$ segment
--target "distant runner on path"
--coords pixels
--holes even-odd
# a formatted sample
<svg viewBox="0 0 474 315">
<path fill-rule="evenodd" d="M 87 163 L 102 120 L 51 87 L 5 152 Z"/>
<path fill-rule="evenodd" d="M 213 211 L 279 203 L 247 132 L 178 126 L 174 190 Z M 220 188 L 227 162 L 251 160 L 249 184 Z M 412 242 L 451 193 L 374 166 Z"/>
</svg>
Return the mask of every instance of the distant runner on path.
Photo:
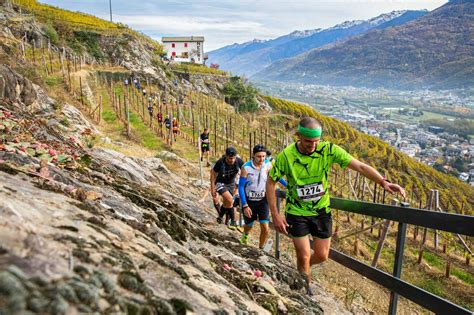
<svg viewBox="0 0 474 315">
<path fill-rule="evenodd" d="M 330 209 L 330 199 L 328 189 L 328 177 L 333 163 L 339 164 L 343 168 L 348 167 L 380 185 L 388 192 L 405 195 L 404 189 L 398 185 L 388 181 L 372 167 L 355 159 L 342 148 L 328 141 L 321 141 L 322 126 L 315 118 L 305 117 L 299 123 L 297 132 L 298 142 L 290 145 L 279 153 L 269 175 L 266 188 L 268 200 L 275 228 L 280 233 L 288 234 L 293 240 L 297 256 L 297 269 L 307 275 L 308 294 L 313 295 L 309 286 L 311 279 L 310 266 L 327 260 L 329 252 L 332 230 L 332 219 Z M 286 197 L 286 207 L 285 214 L 278 213 L 276 202 L 275 187 L 278 180 L 285 176 L 288 183 Z M 313 236 L 314 244 L 312 255 L 308 235 Z"/>
<path fill-rule="evenodd" d="M 172 122 L 172 127 L 174 128 L 172 128 L 174 140 L 176 143 L 177 139 L 177 135 L 179 131 L 179 125 L 176 117 L 173 117 Z"/>
<path fill-rule="evenodd" d="M 209 162 L 210 154 L 210 147 L 209 132 L 208 128 L 205 128 L 203 132 L 200 136 L 201 155 L 200 160 L 203 161 L 203 156 L 206 155 L 207 166 L 210 166 L 210 160 Z"/>
<path fill-rule="evenodd" d="M 152 126 L 153 114 L 154 108 L 153 110 L 153 106 L 150 102 L 147 107 L 148 112 L 150 117 L 150 126 Z"/>
<path fill-rule="evenodd" d="M 171 118 L 170 120 L 169 115 L 166 115 L 166 117 L 164 121 L 166 129 L 168 129 L 168 131 L 171 127 Z"/>
<path fill-rule="evenodd" d="M 210 189 L 216 209 L 220 209 L 217 221 L 218 223 L 222 223 L 224 215 L 228 214 L 231 220 L 230 225 L 234 227 L 236 226 L 234 217 L 233 196 L 235 189 L 235 179 L 244 163 L 241 159 L 237 157 L 237 150 L 233 147 L 228 147 L 225 152 L 225 155 L 218 160 L 210 172 Z M 219 201 L 218 194 L 222 196 L 223 201 L 222 206 L 219 206 Z"/>
</svg>

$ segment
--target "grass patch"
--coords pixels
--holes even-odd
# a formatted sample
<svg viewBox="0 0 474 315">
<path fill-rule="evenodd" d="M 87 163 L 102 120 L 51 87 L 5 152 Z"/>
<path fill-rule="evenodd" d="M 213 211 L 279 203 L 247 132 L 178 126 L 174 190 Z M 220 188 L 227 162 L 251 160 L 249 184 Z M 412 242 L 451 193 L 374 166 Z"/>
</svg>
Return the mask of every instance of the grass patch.
<svg viewBox="0 0 474 315">
<path fill-rule="evenodd" d="M 419 121 L 424 121 L 432 119 L 441 119 L 445 120 L 449 118 L 451 118 L 455 119 L 457 117 L 444 114 L 436 113 L 423 110 L 423 115 L 419 117 Z"/>
<path fill-rule="evenodd" d="M 423 289 L 436 295 L 443 297 L 445 296 L 445 292 L 443 283 L 441 281 L 433 279 L 422 279 L 420 283 L 416 285 Z"/>
<path fill-rule="evenodd" d="M 162 141 L 151 131 L 149 127 L 142 122 L 139 116 L 132 112 L 130 112 L 130 124 L 134 134 L 138 137 L 142 145 L 146 148 L 152 150 L 160 150 L 165 149 Z"/>
<path fill-rule="evenodd" d="M 117 116 L 116 116 L 115 112 L 107 110 L 102 113 L 102 117 L 106 123 L 111 123 L 117 120 Z"/>
<path fill-rule="evenodd" d="M 474 278 L 472 275 L 465 271 L 457 268 L 452 268 L 451 274 L 453 275 L 462 281 L 472 286 L 474 286 Z"/>
<path fill-rule="evenodd" d="M 188 63 L 174 63 L 170 65 L 172 69 L 179 72 L 183 72 L 193 74 L 208 74 L 226 76 L 227 74 L 225 71 L 213 68 L 210 68 L 204 65 Z"/>
<path fill-rule="evenodd" d="M 62 78 L 59 76 L 55 76 L 49 76 L 45 78 L 45 83 L 49 86 L 54 87 L 52 86 L 56 86 L 62 83 Z"/>
<path fill-rule="evenodd" d="M 444 264 L 439 257 L 429 252 L 425 251 L 423 254 L 423 257 L 428 264 L 432 266 L 442 270 L 444 268 Z"/>
</svg>

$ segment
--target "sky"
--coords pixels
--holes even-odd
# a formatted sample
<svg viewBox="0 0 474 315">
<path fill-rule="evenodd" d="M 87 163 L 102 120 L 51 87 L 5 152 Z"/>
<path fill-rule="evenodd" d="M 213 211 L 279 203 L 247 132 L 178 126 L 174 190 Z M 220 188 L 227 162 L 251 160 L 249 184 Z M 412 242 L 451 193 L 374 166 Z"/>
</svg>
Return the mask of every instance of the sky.
<svg viewBox="0 0 474 315">
<path fill-rule="evenodd" d="M 425 0 L 421 1 L 409 0 L 274 0 L 221 0 L 217 1 L 203 0 L 112 0 L 113 22 L 121 22 L 158 40 L 163 36 L 205 36 L 204 48 L 206 52 L 235 43 L 240 43 L 255 39 L 269 39 L 288 34 L 295 30 L 304 30 L 330 27 L 348 20 L 365 20 L 395 10 L 416 10 L 423 9 L 432 10 L 445 4 L 448 0 Z M 75 11 L 79 11 L 95 15 L 110 20 L 109 0 L 40 0 L 40 2 Z"/>
</svg>

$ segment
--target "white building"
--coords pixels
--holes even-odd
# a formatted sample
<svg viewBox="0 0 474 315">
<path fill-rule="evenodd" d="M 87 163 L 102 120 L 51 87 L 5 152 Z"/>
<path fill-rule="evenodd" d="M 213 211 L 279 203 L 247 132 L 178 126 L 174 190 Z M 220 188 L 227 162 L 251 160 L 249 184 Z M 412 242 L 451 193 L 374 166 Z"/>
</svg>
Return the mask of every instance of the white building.
<svg viewBox="0 0 474 315">
<path fill-rule="evenodd" d="M 201 64 L 203 64 L 205 59 L 204 56 L 204 52 L 203 48 L 204 38 L 203 36 L 191 36 L 189 37 L 163 37 L 162 42 L 164 46 L 167 53 L 167 58 L 174 61 L 181 62 L 191 62 Z"/>
</svg>

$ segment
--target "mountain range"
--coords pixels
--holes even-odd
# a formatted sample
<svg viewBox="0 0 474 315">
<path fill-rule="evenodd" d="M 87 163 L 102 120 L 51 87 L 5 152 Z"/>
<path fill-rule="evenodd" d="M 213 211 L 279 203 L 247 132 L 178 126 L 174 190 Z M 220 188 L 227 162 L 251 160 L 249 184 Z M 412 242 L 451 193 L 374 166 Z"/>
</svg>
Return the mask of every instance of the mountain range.
<svg viewBox="0 0 474 315">
<path fill-rule="evenodd" d="M 456 0 L 448 3 L 433 11 L 407 23 L 384 28 L 375 28 L 363 34 L 318 49 L 314 49 L 293 58 L 284 59 L 274 63 L 255 75 L 253 79 L 261 79 L 333 85 L 346 85 L 370 87 L 383 87 L 403 89 L 428 88 L 435 89 L 465 88 L 474 86 L 474 0 Z"/>
<path fill-rule="evenodd" d="M 397 25 L 401 25 L 425 15 L 428 11 L 394 11 L 389 13 L 383 14 L 368 20 L 363 20 L 347 21 L 327 29 L 317 29 L 301 31 L 295 31 L 289 34 L 270 40 L 255 40 L 239 44 L 234 44 L 212 51 L 208 53 L 210 62 L 219 64 L 221 68 L 234 74 L 250 76 L 256 73 L 275 62 L 287 58 L 294 57 L 309 50 L 340 41 L 350 37 L 362 34 L 374 29 L 383 29 Z"/>
</svg>

